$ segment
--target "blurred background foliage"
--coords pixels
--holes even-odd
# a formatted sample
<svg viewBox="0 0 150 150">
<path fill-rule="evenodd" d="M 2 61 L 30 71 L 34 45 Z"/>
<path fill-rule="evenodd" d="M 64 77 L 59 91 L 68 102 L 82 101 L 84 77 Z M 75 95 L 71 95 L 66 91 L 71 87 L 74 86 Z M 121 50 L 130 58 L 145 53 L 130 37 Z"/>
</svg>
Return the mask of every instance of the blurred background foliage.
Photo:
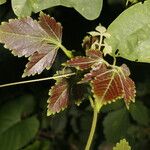
<svg viewBox="0 0 150 150">
<path fill-rule="evenodd" d="M 84 149 L 91 125 L 92 115 L 92 109 L 90 108 L 89 101 L 85 100 L 79 107 L 73 105 L 68 109 L 60 113 L 53 116 L 47 117 L 46 113 L 48 94 L 49 89 L 54 83 L 54 81 L 45 81 L 41 83 L 33 83 L 25 85 L 20 85 L 12 87 L 2 88 L 0 90 L 0 150 L 80 150 Z M 103 107 L 97 125 L 95 136 L 92 147 L 93 150 L 111 150 L 115 143 L 120 141 L 120 139 L 126 138 L 133 150 L 149 150 L 150 146 L 150 77 L 150 64 L 131 62 L 120 58 L 117 63 L 121 64 L 125 62 L 131 70 L 131 78 L 136 82 L 137 91 L 136 102 L 130 106 L 129 112 L 125 107 L 124 103 L 120 100 L 116 102 Z M 52 16 L 63 25 L 63 43 L 69 50 L 75 50 L 75 55 L 84 55 L 81 45 L 83 37 L 85 36 L 87 32 L 93 30 L 100 23 L 106 27 L 125 9 L 126 9 L 125 0 L 105 0 L 103 3 L 103 7 L 100 16 L 94 20 L 87 20 L 74 9 L 60 6 L 53 7 L 49 9 L 44 10 L 44 12 Z M 18 58 L 13 56 L 7 49 L 3 48 L 3 45 L 0 45 L 0 84 L 12 82 L 21 81 L 21 76 L 23 72 L 25 64 L 28 61 L 24 58 Z M 60 68 L 60 64 L 66 60 L 66 58 L 63 54 L 59 53 L 53 66 L 50 71 L 45 71 L 39 76 L 26 78 L 26 80 L 51 76 Z M 10 0 L 9 0 L 4 4 L 0 6 L 0 21 L 3 22 L 16 17 L 12 9 Z M 38 15 L 33 13 L 32 17 L 36 19 Z"/>
</svg>

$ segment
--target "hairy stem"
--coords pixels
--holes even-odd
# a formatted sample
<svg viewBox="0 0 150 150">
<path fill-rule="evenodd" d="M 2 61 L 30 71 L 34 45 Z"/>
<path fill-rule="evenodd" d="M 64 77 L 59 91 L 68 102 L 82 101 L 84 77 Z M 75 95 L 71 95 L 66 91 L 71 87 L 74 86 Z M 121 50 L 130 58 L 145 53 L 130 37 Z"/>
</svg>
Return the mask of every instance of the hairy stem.
<svg viewBox="0 0 150 150">
<path fill-rule="evenodd" d="M 46 81 L 47 80 L 56 79 L 64 77 L 68 77 L 76 74 L 74 73 L 69 73 L 71 74 L 66 74 L 57 76 L 44 78 L 32 80 L 23 81 L 19 82 L 15 82 L 6 84 L 0 85 L 0 88 L 5 87 L 16 85 L 24 84 L 36 82 Z"/>
<path fill-rule="evenodd" d="M 98 112 L 96 108 L 94 106 L 94 110 L 93 108 L 94 112 L 93 113 L 93 119 L 91 128 L 90 132 L 87 143 L 85 149 L 86 150 L 90 150 L 90 149 L 94 135 L 96 127 L 97 122 Z"/>
</svg>

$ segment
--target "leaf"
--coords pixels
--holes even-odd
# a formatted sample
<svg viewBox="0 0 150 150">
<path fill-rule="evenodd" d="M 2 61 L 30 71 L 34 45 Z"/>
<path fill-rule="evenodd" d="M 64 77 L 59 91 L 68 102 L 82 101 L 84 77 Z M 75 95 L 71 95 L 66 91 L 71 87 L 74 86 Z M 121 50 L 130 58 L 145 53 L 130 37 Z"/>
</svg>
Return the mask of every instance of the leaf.
<svg viewBox="0 0 150 150">
<path fill-rule="evenodd" d="M 36 141 L 32 144 L 22 150 L 47 150 L 48 149 L 53 150 L 53 148 L 51 142 L 47 140 L 41 141 L 37 141 L 39 140 Z"/>
<path fill-rule="evenodd" d="M 115 143 L 114 142 L 116 143 L 119 139 L 120 141 L 120 138 L 125 138 L 127 134 L 127 130 L 129 126 L 129 117 L 128 113 L 126 109 L 119 109 L 121 110 L 117 110 L 109 113 L 108 114 L 105 118 L 103 122 L 104 130 L 104 134 L 107 141 L 113 143 L 111 142 Z"/>
<path fill-rule="evenodd" d="M 89 0 L 60 0 L 51 1 L 47 0 L 36 0 L 35 2 L 34 0 L 33 6 L 32 4 L 33 10 L 34 12 L 38 12 L 45 9 L 56 6 L 63 5 L 61 6 L 71 7 L 75 8 L 77 11 L 87 19 L 92 20 L 97 18 L 100 14 L 102 8 L 103 2 L 103 0 L 93 0 L 91 4 L 91 1 Z"/>
<path fill-rule="evenodd" d="M 131 147 L 130 147 L 128 142 L 124 139 L 123 139 L 121 140 L 120 140 L 119 144 L 118 142 L 114 148 L 113 146 L 113 150 L 131 150 Z"/>
<path fill-rule="evenodd" d="M 137 101 L 137 102 L 131 105 L 129 110 L 132 117 L 137 123 L 141 125 L 146 125 L 147 127 L 150 121 L 148 109 L 149 108 L 145 107 L 143 103 L 139 101 Z"/>
<path fill-rule="evenodd" d="M 150 1 L 146 1 L 142 4 L 143 3 L 138 3 L 132 6 L 119 15 L 110 25 L 108 28 L 108 32 L 112 35 L 109 39 L 106 39 L 106 42 L 112 47 L 112 51 L 111 55 L 113 55 L 114 56 L 117 49 L 119 50 L 119 54 L 118 56 L 125 58 L 132 61 L 145 62 L 149 63 L 150 61 L 150 50 L 149 52 L 150 47 L 149 42 L 150 44 L 150 10 Z"/>
<path fill-rule="evenodd" d="M 50 127 L 54 134 L 58 134 L 56 135 L 64 133 L 64 131 L 67 125 L 67 113 L 66 112 L 62 112 L 58 114 L 53 117 L 49 118 L 51 119 L 47 121 L 51 122 L 50 123 Z"/>
<path fill-rule="evenodd" d="M 129 73 L 128 71 L 130 70 L 128 68 L 125 64 L 120 67 L 114 68 L 108 69 L 110 68 L 105 69 L 107 68 L 101 69 L 100 67 L 98 71 L 97 69 L 98 74 L 91 82 L 92 90 L 94 94 L 94 96 L 97 102 L 97 106 L 99 109 L 100 105 L 106 104 L 121 98 L 124 98 L 127 108 L 128 108 L 131 101 L 135 102 L 134 101 L 135 95 L 135 86 L 133 81 L 128 77 Z"/>
<path fill-rule="evenodd" d="M 29 17 L 19 19 L 9 20 L 8 24 L 7 22 L 1 24 L 0 27 L 0 42 L 5 44 L 5 47 L 10 49 L 11 51 L 12 49 L 13 54 L 18 56 L 19 57 L 26 56 L 24 57 L 29 57 L 29 61 L 26 66 L 26 68 L 24 72 L 23 77 L 27 76 L 34 75 L 37 73 L 39 74 L 46 68 L 50 68 L 54 61 L 57 53 L 57 51 L 61 42 L 62 32 L 62 28 L 60 24 L 56 22 L 53 18 L 42 13 L 40 15 L 39 22 L 36 21 Z"/>
<path fill-rule="evenodd" d="M 102 53 L 100 51 L 96 50 L 87 50 L 86 53 L 87 57 L 85 56 L 77 56 L 68 61 L 67 61 L 66 65 L 71 67 L 75 67 L 77 69 L 82 70 L 91 68 L 92 66 L 97 64 L 101 62 L 102 58 Z"/>
<path fill-rule="evenodd" d="M 86 86 L 85 88 L 85 85 L 81 84 L 77 84 L 71 88 L 72 98 L 75 102 L 76 105 L 79 106 L 80 106 L 80 105 L 84 99 L 86 99 L 88 96 L 87 97 L 88 93 L 87 95 L 88 91 Z"/>
<path fill-rule="evenodd" d="M 107 68 L 105 64 L 102 63 L 92 68 L 89 73 L 85 74 L 84 77 L 79 83 L 84 83 L 94 80 L 94 78 L 100 74 L 102 72 L 108 71 L 107 70 Z"/>
<path fill-rule="evenodd" d="M 0 5 L 6 3 L 6 0 L 0 0 Z"/>
<path fill-rule="evenodd" d="M 27 117 L 31 112 L 32 109 L 32 112 L 35 104 L 32 96 L 24 96 L 19 99 L 14 100 L 7 103 L 0 108 L 0 143 L 1 149 L 6 150 L 14 150 L 19 149 L 28 144 L 35 136 L 38 130 L 39 126 L 39 122 L 35 116 Z"/>
<path fill-rule="evenodd" d="M 69 100 L 69 87 L 68 83 L 66 79 L 60 79 L 62 80 L 58 80 L 56 83 L 51 89 L 49 93 L 50 97 L 48 100 L 48 105 L 47 116 L 50 116 L 52 114 L 58 113 L 62 110 L 63 110 L 68 106 Z"/>
<path fill-rule="evenodd" d="M 82 47 L 86 50 L 90 50 L 93 43 L 97 40 L 99 39 L 97 37 L 93 37 L 88 35 L 89 36 L 85 36 L 82 43 Z"/>
<path fill-rule="evenodd" d="M 12 7 L 15 14 L 19 17 L 21 17 L 30 16 L 32 11 L 32 5 L 31 0 L 20 0 L 22 1 L 18 0 L 11 0 Z"/>
</svg>

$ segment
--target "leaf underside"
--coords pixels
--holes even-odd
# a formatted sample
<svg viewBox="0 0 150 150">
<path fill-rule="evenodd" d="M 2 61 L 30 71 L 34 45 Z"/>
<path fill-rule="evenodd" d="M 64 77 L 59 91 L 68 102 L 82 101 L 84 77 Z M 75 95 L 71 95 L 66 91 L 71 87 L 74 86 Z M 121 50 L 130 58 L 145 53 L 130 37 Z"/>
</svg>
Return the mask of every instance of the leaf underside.
<svg viewBox="0 0 150 150">
<path fill-rule="evenodd" d="M 67 81 L 64 77 L 63 79 L 57 81 L 55 85 L 51 88 L 49 93 L 50 97 L 48 100 L 48 107 L 47 114 L 48 116 L 52 114 L 58 113 L 62 110 L 63 110 L 68 106 L 69 100 L 69 86 Z"/>
<path fill-rule="evenodd" d="M 39 18 L 39 22 L 35 20 L 34 20 L 30 17 L 23 18 L 19 19 L 15 19 L 9 20 L 9 22 L 8 23 L 4 22 L 0 25 L 0 42 L 5 44 L 5 47 L 11 50 L 14 55 L 19 57 L 26 56 L 24 57 L 29 57 L 29 61 L 26 66 L 26 68 L 24 72 L 23 77 L 27 76 L 34 75 L 37 73 L 40 74 L 45 68 L 49 69 L 52 65 L 57 53 L 59 46 L 57 46 L 61 43 L 62 33 L 62 26 L 58 23 L 51 17 L 42 13 L 41 13 Z"/>
</svg>

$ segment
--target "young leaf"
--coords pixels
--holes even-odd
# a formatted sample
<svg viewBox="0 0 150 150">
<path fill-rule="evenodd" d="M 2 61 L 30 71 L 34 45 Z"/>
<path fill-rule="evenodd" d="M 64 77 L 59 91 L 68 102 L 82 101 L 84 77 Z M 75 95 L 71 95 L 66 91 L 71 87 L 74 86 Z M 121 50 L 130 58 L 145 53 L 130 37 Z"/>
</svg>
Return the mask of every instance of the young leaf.
<svg viewBox="0 0 150 150">
<path fill-rule="evenodd" d="M 133 81 L 127 76 L 130 73 L 126 71 L 128 69 L 126 65 L 123 65 L 119 68 L 113 68 L 109 69 L 109 67 L 106 71 L 106 69 L 98 69 L 99 73 L 91 83 L 94 96 L 97 101 L 97 103 L 102 105 L 105 104 L 109 103 L 118 99 L 123 98 L 128 108 L 130 102 L 133 101 L 134 101 L 135 93 L 135 86 Z"/>
<path fill-rule="evenodd" d="M 67 61 L 67 64 L 65 65 L 72 67 L 74 67 L 80 70 L 88 69 L 92 67 L 92 66 L 97 64 L 101 62 L 102 57 L 102 53 L 98 50 L 87 50 L 86 52 L 86 56 L 78 56 L 74 58 L 70 59 L 72 60 Z"/>
<path fill-rule="evenodd" d="M 23 77 L 27 76 L 34 75 L 37 73 L 39 74 L 46 68 L 50 68 L 54 60 L 57 53 L 58 48 L 61 43 L 62 32 L 62 28 L 60 24 L 56 22 L 53 18 L 42 13 L 40 15 L 39 22 L 36 21 L 29 17 L 18 19 L 11 20 L 10 19 L 8 23 L 5 22 L 0 25 L 0 42 L 5 44 L 5 47 L 10 49 L 14 55 L 18 55 L 16 56 L 21 57 L 23 56 L 28 57 L 30 56 L 28 64 L 26 66 L 25 73 L 24 71 Z"/>
<path fill-rule="evenodd" d="M 51 115 L 52 114 L 59 113 L 59 112 L 67 107 L 69 102 L 69 86 L 67 80 L 64 78 L 60 80 L 57 80 L 56 84 L 52 87 L 49 93 L 50 97 L 48 100 L 48 105 L 47 116 Z"/>
<path fill-rule="evenodd" d="M 119 140 L 121 141 L 115 145 L 117 146 L 113 147 L 113 150 L 131 150 L 131 147 L 130 147 L 128 142 L 124 139 L 123 140 Z"/>
</svg>

